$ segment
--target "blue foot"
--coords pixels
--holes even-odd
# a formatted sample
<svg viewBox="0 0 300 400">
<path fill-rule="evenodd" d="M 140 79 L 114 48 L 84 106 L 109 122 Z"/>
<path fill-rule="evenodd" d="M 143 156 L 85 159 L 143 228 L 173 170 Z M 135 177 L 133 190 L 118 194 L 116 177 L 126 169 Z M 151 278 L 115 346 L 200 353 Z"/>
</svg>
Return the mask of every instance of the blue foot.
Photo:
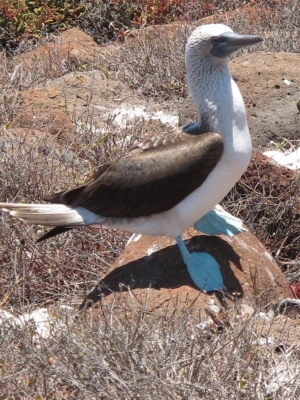
<svg viewBox="0 0 300 400">
<path fill-rule="evenodd" d="M 182 255 L 184 261 L 187 266 L 187 269 L 195 285 L 202 291 L 207 292 L 217 290 L 226 290 L 220 270 L 220 268 L 216 261 L 210 254 L 203 252 L 193 253 L 189 253 L 180 235 L 176 240 Z"/>
<path fill-rule="evenodd" d="M 220 210 L 214 210 L 210 211 L 206 214 L 198 221 L 194 225 L 195 229 L 209 235 L 217 235 L 224 234 L 229 236 L 233 236 L 242 232 L 247 231 L 243 226 L 243 221 L 240 219 L 235 217 L 223 210 L 218 206 Z"/>
</svg>

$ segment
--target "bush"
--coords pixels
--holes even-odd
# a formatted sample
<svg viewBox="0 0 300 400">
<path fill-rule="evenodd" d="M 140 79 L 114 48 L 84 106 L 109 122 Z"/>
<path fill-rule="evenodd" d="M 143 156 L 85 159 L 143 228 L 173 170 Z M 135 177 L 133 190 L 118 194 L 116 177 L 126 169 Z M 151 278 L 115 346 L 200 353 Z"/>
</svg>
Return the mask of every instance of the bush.
<svg viewBox="0 0 300 400">
<path fill-rule="evenodd" d="M 3 0 L 0 5 L 0 45 L 5 48 L 15 48 L 21 40 L 29 36 L 39 38 L 41 33 L 55 31 L 65 29 L 73 25 L 76 20 L 82 15 L 85 10 L 84 6 L 80 4 L 80 0 L 71 0 L 68 3 L 60 0 L 49 0 L 51 1 L 37 0 L 33 1 L 27 0 Z"/>
<path fill-rule="evenodd" d="M 78 26 L 86 33 L 92 36 L 95 41 L 100 45 L 109 41 L 117 39 L 121 30 L 123 31 L 131 28 L 131 22 L 134 17 L 136 10 L 136 2 L 132 0 L 81 0 L 81 4 L 84 5 L 86 11 L 82 17 L 78 22 Z"/>
</svg>

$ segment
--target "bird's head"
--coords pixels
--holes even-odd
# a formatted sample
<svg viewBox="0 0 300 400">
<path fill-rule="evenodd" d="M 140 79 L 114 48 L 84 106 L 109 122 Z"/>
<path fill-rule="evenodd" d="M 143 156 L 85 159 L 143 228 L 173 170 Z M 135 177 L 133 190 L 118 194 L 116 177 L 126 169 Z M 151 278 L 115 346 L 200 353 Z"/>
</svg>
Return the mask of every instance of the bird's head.
<svg viewBox="0 0 300 400">
<path fill-rule="evenodd" d="M 198 110 L 198 122 L 191 127 L 195 131 L 201 129 L 205 131 L 212 130 L 219 133 L 231 130 L 233 122 L 246 126 L 246 115 L 242 99 L 238 89 L 232 80 L 227 64 L 228 56 L 239 49 L 248 46 L 261 42 L 262 38 L 252 35 L 241 35 L 235 34 L 228 26 L 221 24 L 212 24 L 208 25 L 202 25 L 194 30 L 188 40 L 186 50 L 186 64 L 187 80 L 190 92 Z M 235 95 L 235 102 L 232 100 Z"/>
<path fill-rule="evenodd" d="M 261 37 L 253 35 L 241 35 L 235 34 L 228 26 L 221 24 L 212 24 L 208 25 L 202 25 L 194 30 L 188 40 L 186 53 L 194 56 L 198 56 L 201 58 L 211 59 L 211 61 L 218 63 L 226 61 L 229 55 L 241 48 L 259 43 L 263 40 Z"/>
</svg>

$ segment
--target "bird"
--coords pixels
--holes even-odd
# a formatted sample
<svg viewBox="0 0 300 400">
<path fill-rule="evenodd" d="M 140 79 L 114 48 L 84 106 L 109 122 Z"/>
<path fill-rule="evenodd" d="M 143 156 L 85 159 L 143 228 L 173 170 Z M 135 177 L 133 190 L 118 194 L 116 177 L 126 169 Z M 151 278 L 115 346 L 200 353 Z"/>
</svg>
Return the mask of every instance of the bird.
<svg viewBox="0 0 300 400">
<path fill-rule="evenodd" d="M 175 239 L 192 280 L 199 289 L 205 292 L 220 290 L 226 290 L 218 263 L 208 252 L 189 252 L 182 238 L 183 232 L 194 223 L 197 229 L 209 234 L 229 233 L 233 235 L 243 231 L 241 221 L 220 210 L 214 208 L 228 193 L 246 170 L 250 161 L 252 148 L 243 98 L 229 71 L 228 57 L 237 50 L 260 43 L 263 38 L 253 35 L 240 35 L 235 33 L 228 26 L 221 24 L 200 25 L 191 34 L 186 44 L 185 57 L 187 82 L 189 90 L 198 112 L 198 120 L 186 126 L 177 134 L 161 134 L 142 141 L 126 154 L 110 164 L 102 165 L 92 178 L 80 186 L 47 196 L 43 200 L 49 202 L 40 204 L 0 203 L 0 209 L 28 223 L 55 227 L 37 241 L 44 240 L 78 226 L 106 226 L 125 230 L 133 233 L 154 236 L 166 236 Z"/>
</svg>

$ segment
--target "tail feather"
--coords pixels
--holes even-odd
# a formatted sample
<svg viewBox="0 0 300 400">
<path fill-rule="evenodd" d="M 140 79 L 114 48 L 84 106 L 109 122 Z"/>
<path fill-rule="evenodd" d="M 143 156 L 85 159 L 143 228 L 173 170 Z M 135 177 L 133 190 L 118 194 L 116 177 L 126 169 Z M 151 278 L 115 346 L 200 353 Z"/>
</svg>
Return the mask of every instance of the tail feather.
<svg viewBox="0 0 300 400">
<path fill-rule="evenodd" d="M 84 225 L 84 221 L 82 216 L 74 209 L 73 209 L 61 204 L 26 204 L 4 203 L 0 203 L 0 207 L 6 212 L 13 216 L 18 218 L 28 223 L 31 223 L 36 225 L 55 226 L 65 227 L 69 226 Z"/>
<path fill-rule="evenodd" d="M 48 232 L 36 240 L 37 243 L 41 242 L 45 240 L 60 234 L 70 230 L 73 228 L 71 227 L 63 227 L 59 226 L 52 229 Z"/>
</svg>

